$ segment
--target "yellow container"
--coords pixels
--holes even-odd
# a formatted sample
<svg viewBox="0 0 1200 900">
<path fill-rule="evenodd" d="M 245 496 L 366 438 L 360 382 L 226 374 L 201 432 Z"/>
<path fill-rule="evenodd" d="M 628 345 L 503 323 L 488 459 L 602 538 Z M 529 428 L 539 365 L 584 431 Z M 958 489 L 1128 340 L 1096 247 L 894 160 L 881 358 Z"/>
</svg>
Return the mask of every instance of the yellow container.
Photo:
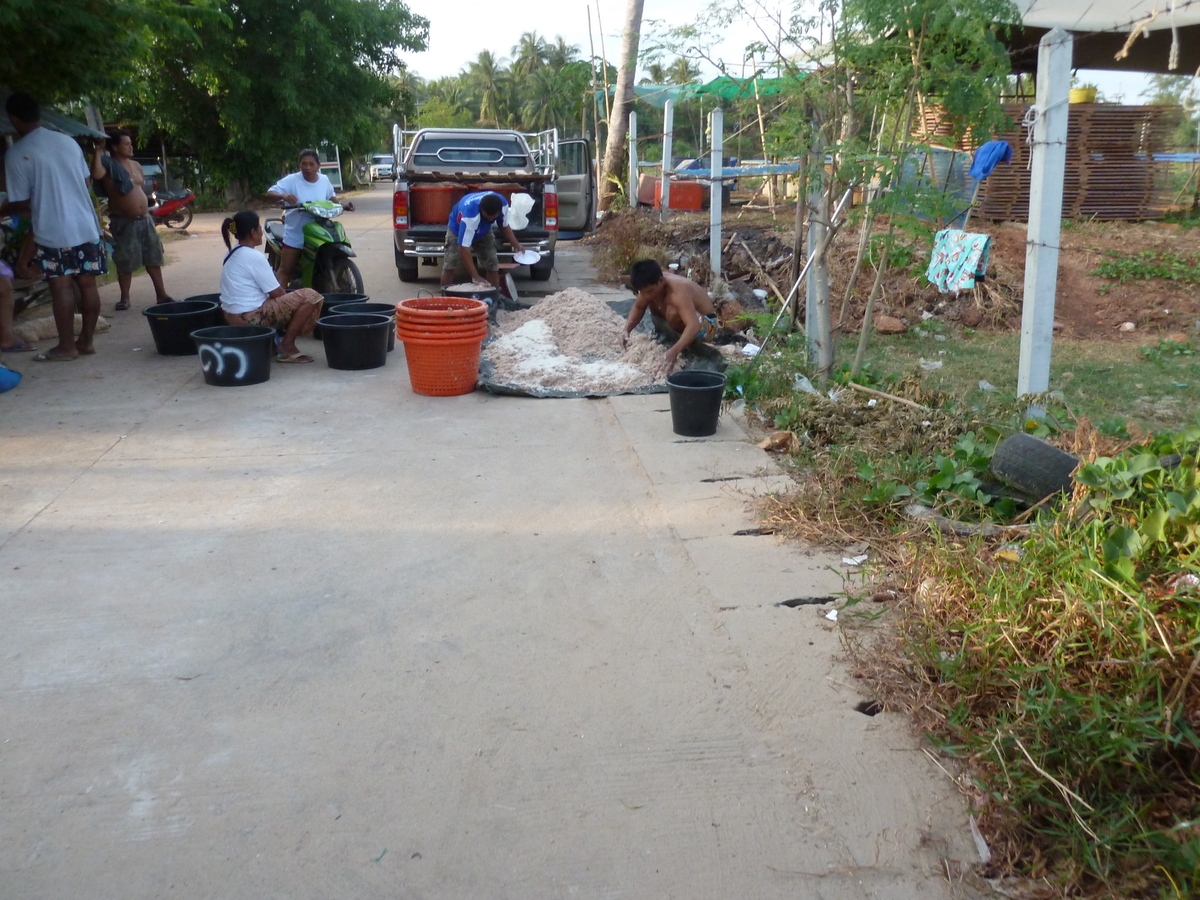
<svg viewBox="0 0 1200 900">
<path fill-rule="evenodd" d="M 1082 103 L 1092 103 L 1096 102 L 1097 92 L 1097 88 L 1093 87 L 1085 87 L 1083 88 L 1074 88 L 1069 90 L 1069 101 L 1071 104 Z"/>
</svg>

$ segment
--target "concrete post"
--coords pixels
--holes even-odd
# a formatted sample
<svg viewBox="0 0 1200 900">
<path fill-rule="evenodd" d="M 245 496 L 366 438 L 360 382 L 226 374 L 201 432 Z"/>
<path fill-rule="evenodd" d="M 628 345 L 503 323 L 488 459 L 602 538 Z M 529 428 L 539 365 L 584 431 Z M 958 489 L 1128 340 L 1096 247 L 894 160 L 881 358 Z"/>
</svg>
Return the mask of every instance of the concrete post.
<svg viewBox="0 0 1200 900">
<path fill-rule="evenodd" d="M 723 183 L 721 176 L 723 165 L 723 111 L 717 106 L 711 113 L 711 149 L 710 224 L 710 267 L 714 278 L 721 276 L 722 234 L 722 213 Z"/>
<path fill-rule="evenodd" d="M 672 153 L 674 103 L 670 100 L 666 100 L 664 108 L 664 132 L 662 152 L 661 205 L 660 222 L 667 223 L 669 215 L 669 198 L 670 178 L 669 171 L 671 167 Z"/>
<path fill-rule="evenodd" d="M 632 110 L 629 114 L 628 136 L 629 148 L 629 188 L 627 197 L 631 209 L 636 209 L 638 205 L 638 196 L 637 192 L 638 172 L 637 127 L 637 113 Z"/>
<path fill-rule="evenodd" d="M 1055 27 L 1041 39 L 1039 48 L 1033 141 L 1027 251 L 1017 391 L 1018 396 L 1048 391 L 1061 229 L 1073 39 L 1067 31 Z"/>
</svg>

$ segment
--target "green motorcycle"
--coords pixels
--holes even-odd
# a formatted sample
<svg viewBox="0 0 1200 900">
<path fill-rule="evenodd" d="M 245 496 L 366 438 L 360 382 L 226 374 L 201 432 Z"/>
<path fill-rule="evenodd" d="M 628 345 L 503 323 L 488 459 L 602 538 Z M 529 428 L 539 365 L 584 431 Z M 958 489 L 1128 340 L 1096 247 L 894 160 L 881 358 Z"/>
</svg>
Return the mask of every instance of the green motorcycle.
<svg viewBox="0 0 1200 900">
<path fill-rule="evenodd" d="M 309 201 L 298 206 L 284 207 L 285 210 L 302 210 L 314 218 L 303 227 L 304 243 L 299 263 L 299 282 L 284 287 L 288 289 L 299 287 L 313 288 L 322 293 L 364 293 L 363 278 L 353 259 L 356 255 L 341 224 L 332 220 L 342 214 L 344 208 L 335 201 Z M 278 270 L 284 232 L 284 219 L 269 219 L 265 221 L 266 254 L 273 269 Z"/>
</svg>

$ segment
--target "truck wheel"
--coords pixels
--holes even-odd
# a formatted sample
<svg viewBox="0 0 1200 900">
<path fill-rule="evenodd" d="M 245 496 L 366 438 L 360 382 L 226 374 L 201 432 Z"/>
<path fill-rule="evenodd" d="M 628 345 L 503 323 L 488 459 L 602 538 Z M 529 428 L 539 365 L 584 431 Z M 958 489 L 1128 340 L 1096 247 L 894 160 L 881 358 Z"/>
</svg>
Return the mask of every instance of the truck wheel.
<svg viewBox="0 0 1200 900">
<path fill-rule="evenodd" d="M 410 262 L 406 258 L 404 263 L 397 261 L 397 270 L 400 281 L 407 283 L 417 282 L 419 277 L 419 263 L 414 260 Z"/>
<path fill-rule="evenodd" d="M 324 293 L 364 293 L 363 279 L 355 263 L 348 258 L 343 257 L 334 261 L 330 269 L 326 272 Z"/>
<path fill-rule="evenodd" d="M 1017 432 L 1004 440 L 997 446 L 990 463 L 990 469 L 993 474 L 1007 483 L 1039 500 L 1057 493 L 1071 490 L 1073 482 L 1072 473 L 1079 463 L 1077 457 L 1033 436 Z"/>
<path fill-rule="evenodd" d="M 533 281 L 545 281 L 549 280 L 554 268 L 555 254 L 553 249 L 548 255 L 544 256 L 538 264 L 530 266 L 530 274 Z"/>
</svg>

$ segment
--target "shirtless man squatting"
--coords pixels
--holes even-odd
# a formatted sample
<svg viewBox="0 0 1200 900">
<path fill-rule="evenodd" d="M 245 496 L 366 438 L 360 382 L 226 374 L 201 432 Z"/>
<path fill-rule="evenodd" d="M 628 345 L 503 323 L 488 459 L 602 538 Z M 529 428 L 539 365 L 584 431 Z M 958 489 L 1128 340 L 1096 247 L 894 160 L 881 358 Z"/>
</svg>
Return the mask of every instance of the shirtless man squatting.
<svg viewBox="0 0 1200 900">
<path fill-rule="evenodd" d="M 622 337 L 622 348 L 627 345 L 630 334 L 642 319 L 647 309 L 663 319 L 681 336 L 666 352 L 666 366 L 668 374 L 673 370 L 682 351 L 697 341 L 708 340 L 716 334 L 718 328 L 715 309 L 711 299 L 702 287 L 689 279 L 670 273 L 664 273 L 658 263 L 650 258 L 632 263 L 629 283 L 637 298 L 629 314 Z"/>
</svg>

